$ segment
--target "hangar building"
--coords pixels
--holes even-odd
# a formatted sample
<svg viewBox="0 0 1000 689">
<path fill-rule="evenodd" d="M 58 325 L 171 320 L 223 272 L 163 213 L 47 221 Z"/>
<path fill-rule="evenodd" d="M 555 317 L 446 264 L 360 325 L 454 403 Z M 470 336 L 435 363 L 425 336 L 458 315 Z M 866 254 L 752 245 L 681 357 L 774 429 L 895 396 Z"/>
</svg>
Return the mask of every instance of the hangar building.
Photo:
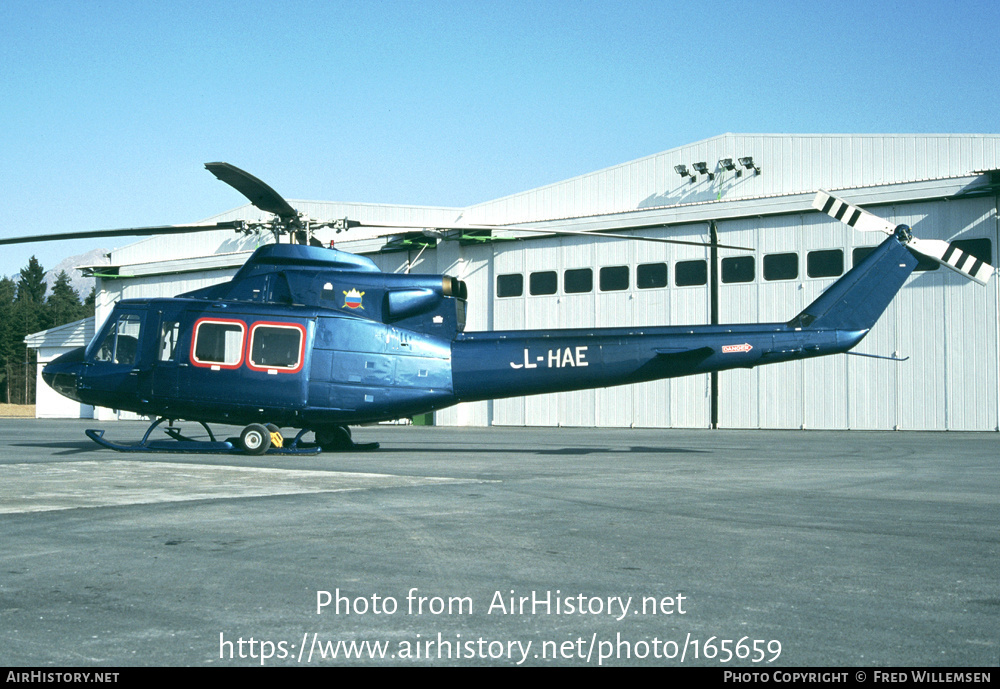
<svg viewBox="0 0 1000 689">
<path fill-rule="evenodd" d="M 384 270 L 452 274 L 468 282 L 468 332 L 477 330 L 735 323 L 789 320 L 884 237 L 861 234 L 810 208 L 816 189 L 825 189 L 894 223 L 908 223 L 920 239 L 944 239 L 997 266 L 1000 135 L 723 135 L 468 208 L 390 206 L 377 204 L 289 201 L 296 209 L 320 221 L 346 217 L 368 222 L 413 223 L 413 231 L 356 228 L 340 234 L 324 229 L 317 236 L 345 250 L 368 255 Z M 937 265 L 922 263 L 857 352 L 904 359 L 899 361 L 845 355 L 612 388 L 465 404 L 436 413 L 437 425 L 468 425 L 820 429 L 1000 430 L 998 278 L 985 288 Z M 223 231 L 186 236 L 151 238 L 112 252 L 111 265 L 98 268 L 98 324 L 120 298 L 172 296 L 224 280 L 235 273 L 259 240 Z M 507 232 L 447 232 L 431 238 L 418 230 L 436 224 L 518 224 L 562 230 L 599 230 L 750 247 L 750 251 L 593 237 Z M 207 220 L 262 220 L 262 212 L 248 205 Z"/>
</svg>

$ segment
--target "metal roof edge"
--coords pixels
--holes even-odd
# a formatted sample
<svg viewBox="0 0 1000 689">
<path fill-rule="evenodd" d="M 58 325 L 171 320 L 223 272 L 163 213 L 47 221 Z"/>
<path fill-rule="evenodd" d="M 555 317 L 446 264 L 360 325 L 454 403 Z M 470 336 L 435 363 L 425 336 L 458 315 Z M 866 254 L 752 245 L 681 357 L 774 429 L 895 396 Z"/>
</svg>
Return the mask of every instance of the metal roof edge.
<svg viewBox="0 0 1000 689">
<path fill-rule="evenodd" d="M 45 346 L 85 346 L 93 336 L 95 331 L 95 315 L 83 319 L 26 335 L 23 342 L 30 348 L 35 349 Z"/>
<path fill-rule="evenodd" d="M 105 264 L 96 266 L 81 266 L 80 269 L 91 269 L 97 272 L 118 269 L 119 275 L 101 277 L 122 278 L 144 277 L 165 274 L 171 274 L 237 268 L 244 264 L 253 251 L 241 251 L 191 258 L 175 259 L 137 263 L 125 263 L 114 265 Z M 122 270 L 127 271 L 125 275 Z"/>
</svg>

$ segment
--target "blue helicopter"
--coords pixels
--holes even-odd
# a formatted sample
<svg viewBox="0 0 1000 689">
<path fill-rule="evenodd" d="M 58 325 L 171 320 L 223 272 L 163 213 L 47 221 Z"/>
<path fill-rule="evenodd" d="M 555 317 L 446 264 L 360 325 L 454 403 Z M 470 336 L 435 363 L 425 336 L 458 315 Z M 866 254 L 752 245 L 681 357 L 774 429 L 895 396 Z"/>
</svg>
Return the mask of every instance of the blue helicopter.
<svg viewBox="0 0 1000 689">
<path fill-rule="evenodd" d="M 103 431 L 89 430 L 88 435 L 103 446 L 120 451 L 290 453 L 375 448 L 377 443 L 359 445 L 352 442 L 349 426 L 414 416 L 464 402 L 620 385 L 848 352 L 868 334 L 917 264 L 915 251 L 985 285 L 994 268 L 944 241 L 915 239 L 906 225 L 896 226 L 821 191 L 813 206 L 860 231 L 884 232 L 889 237 L 794 318 L 784 323 L 479 332 L 464 332 L 467 286 L 450 275 L 383 274 L 371 259 L 311 243 L 311 226 L 281 196 L 257 178 L 227 163 L 209 163 L 205 167 L 272 216 L 270 230 L 293 240 L 260 247 L 230 281 L 165 299 L 121 300 L 89 345 L 61 356 L 44 367 L 43 378 L 56 391 L 79 402 L 136 412 L 156 418 L 137 445 L 119 445 L 103 438 Z M 162 233 L 224 228 L 248 232 L 248 223 L 236 222 L 76 233 L 72 237 Z M 193 441 L 171 425 L 181 419 L 201 423 L 211 440 Z M 238 438 L 216 440 L 208 423 L 244 426 Z M 171 441 L 149 441 L 150 433 L 166 420 Z M 280 428 L 300 429 L 292 443 L 285 443 Z M 343 230 L 361 223 L 342 220 L 327 224 Z M 0 242 L 43 240 L 50 237 L 30 237 Z M 315 443 L 301 442 L 311 430 Z"/>
</svg>

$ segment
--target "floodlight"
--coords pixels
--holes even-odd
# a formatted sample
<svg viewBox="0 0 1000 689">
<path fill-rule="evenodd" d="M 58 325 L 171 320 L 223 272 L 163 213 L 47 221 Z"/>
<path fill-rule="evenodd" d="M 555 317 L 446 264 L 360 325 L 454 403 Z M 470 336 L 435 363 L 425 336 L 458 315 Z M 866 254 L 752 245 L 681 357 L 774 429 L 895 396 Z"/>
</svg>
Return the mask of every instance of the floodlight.
<svg viewBox="0 0 1000 689">
<path fill-rule="evenodd" d="M 687 176 L 691 176 L 691 182 L 695 182 L 695 176 L 690 173 L 686 165 L 680 164 L 675 166 L 675 170 L 682 178 Z"/>
<path fill-rule="evenodd" d="M 760 175 L 760 168 L 754 164 L 753 157 L 749 156 L 739 158 L 739 163 L 747 169 L 753 169 L 756 175 Z"/>
<path fill-rule="evenodd" d="M 710 180 L 714 180 L 714 174 L 708 171 L 707 162 L 698 162 L 691 165 L 698 174 L 707 174 Z"/>
</svg>

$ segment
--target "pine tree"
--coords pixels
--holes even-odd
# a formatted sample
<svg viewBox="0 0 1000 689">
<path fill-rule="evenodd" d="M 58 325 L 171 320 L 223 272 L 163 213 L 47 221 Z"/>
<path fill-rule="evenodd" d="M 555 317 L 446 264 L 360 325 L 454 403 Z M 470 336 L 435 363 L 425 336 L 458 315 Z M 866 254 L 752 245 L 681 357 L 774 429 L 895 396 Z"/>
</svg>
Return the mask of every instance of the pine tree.
<svg viewBox="0 0 1000 689">
<path fill-rule="evenodd" d="M 71 286 L 69 276 L 65 271 L 61 271 L 58 275 L 52 289 L 52 293 L 47 300 L 49 327 L 61 325 L 75 321 L 85 317 L 85 309 L 80 302 L 79 295 Z"/>
<path fill-rule="evenodd" d="M 40 305 L 44 302 L 47 287 L 44 281 L 44 270 L 35 256 L 31 256 L 27 266 L 20 271 L 20 278 L 17 284 L 17 292 L 16 301 L 21 302 L 27 302 Z"/>
<path fill-rule="evenodd" d="M 33 404 L 33 395 L 26 380 L 30 372 L 34 372 L 35 352 L 26 348 L 24 341 L 25 335 L 47 329 L 44 320 L 44 304 L 37 304 L 27 299 L 15 301 L 11 308 L 11 316 L 8 322 L 10 326 L 8 341 L 10 345 L 6 369 L 15 383 L 15 387 L 7 386 L 11 393 L 9 401 L 20 404 Z"/>
<path fill-rule="evenodd" d="M 32 256 L 27 266 L 21 269 L 16 288 L 16 296 L 5 321 L 8 325 L 6 336 L 7 345 L 5 370 L 12 375 L 15 370 L 19 379 L 25 381 L 34 368 L 35 352 L 27 349 L 24 340 L 26 335 L 50 328 L 49 312 L 44 301 L 47 287 L 44 281 L 44 270 L 36 257 Z M 19 383 L 17 390 L 21 395 L 10 394 L 10 402 L 29 403 L 34 399 L 30 384 L 25 384 L 23 389 Z"/>
<path fill-rule="evenodd" d="M 0 307 L 12 304 L 14 300 L 16 292 L 16 284 L 10 277 L 0 278 Z"/>
<path fill-rule="evenodd" d="M 16 283 L 8 277 L 3 277 L 0 281 L 0 400 L 7 402 L 7 364 L 11 362 L 11 356 L 14 352 L 14 329 L 12 323 L 12 314 L 16 291 Z"/>
</svg>

